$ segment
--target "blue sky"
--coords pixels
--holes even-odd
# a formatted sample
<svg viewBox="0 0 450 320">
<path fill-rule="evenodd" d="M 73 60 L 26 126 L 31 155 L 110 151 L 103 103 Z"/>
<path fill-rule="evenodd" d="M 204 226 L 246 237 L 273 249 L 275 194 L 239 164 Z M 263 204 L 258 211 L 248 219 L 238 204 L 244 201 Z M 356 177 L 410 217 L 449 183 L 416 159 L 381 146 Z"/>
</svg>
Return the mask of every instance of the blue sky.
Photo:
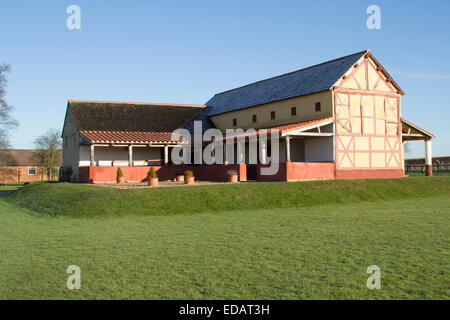
<svg viewBox="0 0 450 320">
<path fill-rule="evenodd" d="M 203 104 L 215 93 L 369 48 L 407 94 L 403 98 L 403 116 L 436 134 L 433 146 L 433 155 L 450 155 L 450 1 L 322 1 L 161 1 L 43 0 L 39 1 L 5 0 L 0 3 L 0 63 L 9 63 L 12 67 L 6 99 L 16 108 L 15 115 L 21 126 L 10 137 L 14 148 L 32 148 L 34 138 L 50 128 L 61 128 L 68 99 L 187 103 Z M 381 30 L 368 30 L 366 26 L 366 7 L 376 3 L 381 9 Z M 73 3 L 81 8 L 81 30 L 66 29 L 66 8 Z M 424 151 L 423 142 L 411 143 L 412 151 L 407 157 L 423 157 Z"/>
</svg>

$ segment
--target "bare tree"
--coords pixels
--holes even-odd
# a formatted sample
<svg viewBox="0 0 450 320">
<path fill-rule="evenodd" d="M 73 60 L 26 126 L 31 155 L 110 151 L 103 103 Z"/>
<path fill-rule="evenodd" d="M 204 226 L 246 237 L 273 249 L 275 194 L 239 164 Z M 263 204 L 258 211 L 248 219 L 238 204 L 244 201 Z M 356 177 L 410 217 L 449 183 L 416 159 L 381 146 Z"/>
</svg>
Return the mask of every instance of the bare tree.
<svg viewBox="0 0 450 320">
<path fill-rule="evenodd" d="M 61 149 L 62 145 L 61 140 L 61 132 L 56 129 L 50 129 L 35 140 L 34 143 L 36 151 L 35 152 L 35 157 L 36 159 L 42 167 L 44 172 L 47 176 L 49 180 L 53 180 L 54 173 L 60 168 L 62 161 L 62 154 Z"/>
<path fill-rule="evenodd" d="M 9 146 L 9 141 L 8 141 L 10 130 L 18 125 L 17 121 L 13 119 L 11 115 L 13 108 L 6 100 L 6 92 L 7 80 L 5 74 L 10 71 L 10 67 L 6 64 L 2 64 L 0 67 L 0 149 L 7 149 Z"/>
<path fill-rule="evenodd" d="M 409 154 L 411 151 L 410 145 L 409 142 L 405 142 L 404 147 L 404 152 L 405 154 Z"/>
<path fill-rule="evenodd" d="M 5 74 L 10 71 L 9 65 L 5 64 L 0 64 L 0 177 L 5 179 L 11 173 L 7 165 L 11 164 L 12 158 L 8 150 L 9 146 L 9 136 L 10 130 L 19 125 L 18 124 L 17 121 L 13 119 L 11 115 L 13 107 L 7 103 L 6 98 L 6 92 L 7 80 Z"/>
<path fill-rule="evenodd" d="M 9 166 L 15 165 L 16 161 L 12 154 L 10 150 L 4 149 L 0 149 L 0 181 L 4 182 L 6 184 L 10 177 L 14 172 L 14 170 Z"/>
</svg>

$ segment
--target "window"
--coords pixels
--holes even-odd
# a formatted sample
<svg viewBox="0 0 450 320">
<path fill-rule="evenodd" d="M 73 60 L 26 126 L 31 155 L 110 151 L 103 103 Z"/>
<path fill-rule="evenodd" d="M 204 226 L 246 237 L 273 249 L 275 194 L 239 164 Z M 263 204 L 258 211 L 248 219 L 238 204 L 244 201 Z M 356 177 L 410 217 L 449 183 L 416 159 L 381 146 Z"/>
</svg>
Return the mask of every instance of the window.
<svg viewBox="0 0 450 320">
<path fill-rule="evenodd" d="M 252 122 L 255 123 L 257 122 L 257 116 L 258 115 L 254 114 L 252 116 Z"/>
<path fill-rule="evenodd" d="M 29 167 L 28 170 L 28 175 L 36 175 L 36 168 L 34 167 Z"/>
<path fill-rule="evenodd" d="M 322 103 L 319 102 L 315 103 L 315 110 L 316 112 L 320 112 L 321 110 L 321 104 Z"/>
<path fill-rule="evenodd" d="M 296 116 L 296 107 L 292 107 L 291 110 L 291 116 Z"/>
<path fill-rule="evenodd" d="M 237 120 L 235 117 L 233 120 L 233 126 L 237 126 Z"/>
<path fill-rule="evenodd" d="M 271 111 L 271 120 L 274 120 L 275 118 L 275 111 Z"/>
</svg>

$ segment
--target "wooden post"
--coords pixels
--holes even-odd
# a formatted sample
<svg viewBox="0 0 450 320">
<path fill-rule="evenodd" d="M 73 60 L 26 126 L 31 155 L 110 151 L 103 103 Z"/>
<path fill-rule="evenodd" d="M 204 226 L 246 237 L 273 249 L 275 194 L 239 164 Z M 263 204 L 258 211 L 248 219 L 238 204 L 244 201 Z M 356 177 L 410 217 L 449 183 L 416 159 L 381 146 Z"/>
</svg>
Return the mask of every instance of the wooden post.
<svg viewBox="0 0 450 320">
<path fill-rule="evenodd" d="M 431 139 L 427 140 L 425 140 L 425 160 L 426 174 L 427 176 L 431 176 L 433 175 L 432 164 L 432 148 Z"/>
<path fill-rule="evenodd" d="M 168 145 L 165 145 L 164 148 L 164 165 L 167 165 L 169 161 L 169 149 Z"/>
<path fill-rule="evenodd" d="M 286 158 L 286 162 L 290 162 L 290 137 L 288 136 L 286 136 L 285 139 Z"/>
<path fill-rule="evenodd" d="M 94 145 L 91 145 L 90 148 L 90 164 L 91 166 L 95 166 L 95 158 L 94 147 L 95 149 Z"/>
<path fill-rule="evenodd" d="M 128 150 L 128 160 L 130 168 L 132 165 L 133 167 L 133 156 L 132 152 L 133 150 L 133 146 L 131 145 L 129 145 Z"/>
</svg>

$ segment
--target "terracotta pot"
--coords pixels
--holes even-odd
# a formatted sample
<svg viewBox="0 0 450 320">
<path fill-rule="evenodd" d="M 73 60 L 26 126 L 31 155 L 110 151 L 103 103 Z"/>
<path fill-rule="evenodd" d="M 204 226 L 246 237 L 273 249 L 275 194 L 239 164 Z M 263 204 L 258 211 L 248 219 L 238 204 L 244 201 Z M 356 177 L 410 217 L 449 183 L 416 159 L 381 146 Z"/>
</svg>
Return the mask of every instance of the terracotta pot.
<svg viewBox="0 0 450 320">
<path fill-rule="evenodd" d="M 234 175 L 235 174 L 231 175 L 228 175 L 228 182 L 235 183 L 239 182 L 238 181 L 238 175 Z"/>
<path fill-rule="evenodd" d="M 117 183 L 120 184 L 125 183 L 125 178 L 123 177 L 119 177 L 121 178 L 117 178 Z"/>
<path fill-rule="evenodd" d="M 158 184 L 159 178 L 150 178 L 149 181 L 149 185 L 152 186 L 158 186 Z"/>
<path fill-rule="evenodd" d="M 195 178 L 196 177 L 184 177 L 185 184 L 190 185 L 194 184 Z"/>
<path fill-rule="evenodd" d="M 179 182 L 184 182 L 184 175 L 177 175 L 176 177 L 176 181 Z"/>
</svg>

